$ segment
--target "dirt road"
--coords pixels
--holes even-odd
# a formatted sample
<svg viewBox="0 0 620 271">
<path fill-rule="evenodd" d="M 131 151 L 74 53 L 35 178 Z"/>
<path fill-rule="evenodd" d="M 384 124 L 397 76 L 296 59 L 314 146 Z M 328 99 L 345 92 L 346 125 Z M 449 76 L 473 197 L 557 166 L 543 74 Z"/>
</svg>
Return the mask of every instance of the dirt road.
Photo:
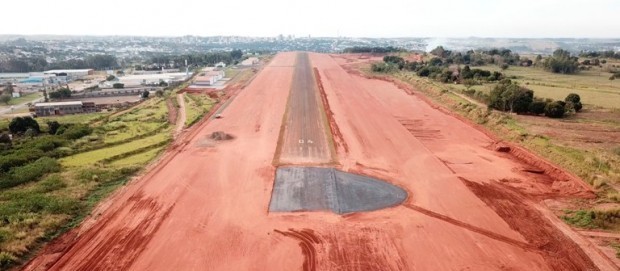
<svg viewBox="0 0 620 271">
<path fill-rule="evenodd" d="M 177 119 L 175 123 L 175 134 L 174 132 L 175 137 L 176 137 L 182 132 L 185 127 L 186 123 L 186 112 L 184 94 L 177 94 L 176 97 L 178 105 L 179 105 L 177 111 L 178 111 L 178 115 Z"/>
<path fill-rule="evenodd" d="M 520 170 L 525 165 L 514 158 L 488 148 L 493 140 L 480 131 L 440 111 L 389 83 L 350 75 L 329 55 L 309 54 L 312 65 L 317 68 L 334 122 L 347 146 L 339 144 L 337 151 L 340 170 L 372 176 L 403 188 L 409 196 L 402 205 L 376 211 L 339 215 L 328 212 L 268 213 L 276 168 L 272 165 L 290 92 L 299 57 L 296 53 L 280 53 L 225 110 L 226 119 L 208 121 L 199 127 L 196 136 L 169 161 L 118 193 L 80 227 L 55 241 L 27 266 L 25 270 L 368 270 L 598 270 L 613 270 L 617 268 L 590 251 L 586 252 L 538 210 L 540 206 L 527 195 L 552 191 L 560 195 L 583 192 L 583 186 L 568 181 L 560 183 L 541 173 L 535 176 Z M 208 136 L 217 130 L 236 136 L 233 141 L 211 141 Z"/>
</svg>

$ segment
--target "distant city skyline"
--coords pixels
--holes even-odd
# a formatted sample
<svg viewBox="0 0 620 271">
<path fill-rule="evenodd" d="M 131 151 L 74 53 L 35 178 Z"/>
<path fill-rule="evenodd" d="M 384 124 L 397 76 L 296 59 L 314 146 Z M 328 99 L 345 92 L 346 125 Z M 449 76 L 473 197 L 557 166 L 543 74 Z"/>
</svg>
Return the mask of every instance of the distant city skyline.
<svg viewBox="0 0 620 271">
<path fill-rule="evenodd" d="M 3 12 L 0 18 L 0 34 L 31 35 L 86 35 L 105 36 L 110 35 L 133 36 L 240 36 L 263 37 L 282 35 L 325 37 L 375 37 L 379 38 L 402 37 L 457 37 L 536 38 L 620 38 L 620 20 L 616 19 L 620 11 L 620 1 L 612 0 L 528 0 L 514 1 L 510 0 L 428 1 L 389 0 L 379 1 L 337 1 L 319 0 L 302 2 L 278 0 L 251 1 L 247 0 L 209 2 L 197 0 L 182 0 L 166 3 L 111 0 L 96 3 L 70 0 L 42 1 L 9 1 L 3 3 Z"/>
</svg>

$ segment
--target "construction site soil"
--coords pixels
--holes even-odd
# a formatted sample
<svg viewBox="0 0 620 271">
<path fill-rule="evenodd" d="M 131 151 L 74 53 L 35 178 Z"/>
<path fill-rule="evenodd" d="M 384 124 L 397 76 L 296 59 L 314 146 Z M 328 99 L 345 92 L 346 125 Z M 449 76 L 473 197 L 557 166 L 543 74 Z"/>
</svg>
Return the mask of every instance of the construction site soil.
<svg viewBox="0 0 620 271">
<path fill-rule="evenodd" d="M 27 265 L 24 270 L 436 270 L 618 270 L 617 266 L 586 239 L 561 222 L 540 203 L 541 198 L 558 197 L 588 197 L 592 192 L 579 180 L 562 172 L 551 164 L 510 145 L 510 152 L 496 152 L 497 143 L 492 136 L 434 106 L 411 90 L 405 91 L 392 83 L 351 74 L 341 67 L 343 58 L 328 55 L 308 53 L 308 67 L 315 67 L 314 74 L 326 123 L 322 131 L 332 132 L 337 159 L 330 165 L 341 171 L 380 179 L 403 189 L 409 195 L 401 205 L 368 212 L 358 212 L 341 215 L 327 211 L 297 212 L 268 212 L 275 178 L 277 150 L 288 144 L 280 138 L 289 95 L 293 95 L 293 77 L 304 54 L 280 52 L 224 110 L 225 119 L 204 121 L 178 141 L 162 161 L 141 178 L 132 182 L 106 201 L 80 226 L 55 240 Z M 234 135 L 235 139 L 212 144 L 199 144 L 217 130 Z M 307 160 L 289 160 L 300 166 L 325 163 L 324 156 L 309 156 Z"/>
</svg>

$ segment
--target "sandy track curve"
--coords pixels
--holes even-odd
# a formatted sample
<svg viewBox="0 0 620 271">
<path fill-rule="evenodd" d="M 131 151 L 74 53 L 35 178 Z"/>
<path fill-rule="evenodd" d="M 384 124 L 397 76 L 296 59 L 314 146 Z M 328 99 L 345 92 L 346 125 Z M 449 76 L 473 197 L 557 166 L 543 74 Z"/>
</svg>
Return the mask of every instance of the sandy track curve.
<svg viewBox="0 0 620 271">
<path fill-rule="evenodd" d="M 405 205 L 378 211 L 341 216 L 325 212 L 268 213 L 275 169 L 272 164 L 293 75 L 296 53 L 283 53 L 277 55 L 224 111 L 226 118 L 207 122 L 173 159 L 151 176 L 133 183 L 114 197 L 111 205 L 100 216 L 87 220 L 82 227 L 65 236 L 65 246 L 49 246 L 45 253 L 34 259 L 24 270 L 367 270 L 552 270 L 559 267 L 569 270 L 597 269 L 587 257 L 538 213 L 529 200 L 491 180 L 518 179 L 523 183 L 531 182 L 532 177 L 518 170 L 522 163 L 486 148 L 493 142 L 486 135 L 416 99 L 389 83 L 349 75 L 329 55 L 311 54 L 311 62 L 317 68 L 333 119 L 347 147 L 347 152 L 338 144 L 338 160 L 343 170 L 374 176 L 404 188 L 410 195 Z M 236 137 L 233 141 L 215 142 L 206 139 L 213 131 L 223 131 Z M 541 231 L 529 231 L 528 217 L 544 225 Z M 532 238 L 548 241 L 551 246 L 534 242 Z M 564 184 L 569 191 L 581 187 Z M 510 200 L 503 205 L 496 204 L 505 198 Z M 558 240 L 544 239 L 546 233 Z M 548 189 L 543 184 L 535 189 Z"/>
</svg>

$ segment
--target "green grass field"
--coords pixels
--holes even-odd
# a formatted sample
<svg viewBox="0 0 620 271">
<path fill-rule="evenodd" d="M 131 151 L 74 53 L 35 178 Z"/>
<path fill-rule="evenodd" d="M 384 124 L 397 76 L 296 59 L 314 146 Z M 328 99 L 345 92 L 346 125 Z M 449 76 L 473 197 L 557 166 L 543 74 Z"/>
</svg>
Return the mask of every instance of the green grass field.
<svg viewBox="0 0 620 271">
<path fill-rule="evenodd" d="M 159 148 L 156 148 L 134 155 L 121 159 L 111 162 L 109 165 L 113 167 L 138 166 L 142 166 L 146 164 L 162 152 L 163 147 Z"/>
<path fill-rule="evenodd" d="M 170 138 L 169 129 L 155 135 L 123 144 L 110 147 L 87 152 L 81 153 L 60 159 L 61 165 L 68 167 L 75 167 L 91 165 L 107 158 L 136 150 L 148 146 L 158 144 L 167 140 Z"/>
<path fill-rule="evenodd" d="M 582 103 L 592 105 L 608 108 L 620 108 L 620 80 L 609 81 L 610 73 L 603 71 L 599 68 L 594 68 L 588 71 L 580 71 L 579 73 L 570 75 L 556 74 L 538 68 L 530 67 L 525 67 L 511 66 L 506 70 L 502 72 L 508 76 L 515 76 L 517 82 L 528 88 L 532 89 L 537 97 L 563 100 L 569 93 L 578 93 L 581 97 Z M 478 68 L 494 71 L 500 71 L 499 66 L 483 66 Z M 487 90 L 491 88 L 480 86 L 476 86 L 476 90 Z"/>
<path fill-rule="evenodd" d="M 14 98 L 9 101 L 9 105 L 17 105 L 29 102 L 31 102 L 43 96 L 41 95 L 43 94 L 36 92 L 38 93 L 31 93 L 25 94 L 21 97 L 17 98 Z"/>
</svg>

